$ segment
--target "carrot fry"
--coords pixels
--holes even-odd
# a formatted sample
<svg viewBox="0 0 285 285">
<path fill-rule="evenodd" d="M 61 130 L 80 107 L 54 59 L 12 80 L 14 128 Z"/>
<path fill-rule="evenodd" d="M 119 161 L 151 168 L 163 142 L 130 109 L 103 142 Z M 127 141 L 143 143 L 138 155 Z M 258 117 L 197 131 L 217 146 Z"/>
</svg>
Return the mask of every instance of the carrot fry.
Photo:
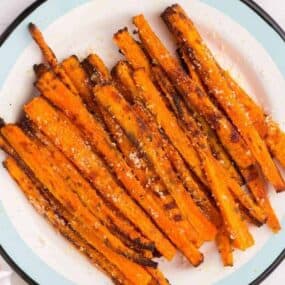
<svg viewBox="0 0 285 285">
<path fill-rule="evenodd" d="M 104 86 L 102 87 L 98 87 L 94 89 L 95 95 L 99 102 L 115 116 L 117 120 L 124 129 L 128 136 L 133 138 L 137 144 L 139 140 L 147 155 L 153 164 L 157 172 L 171 192 L 182 212 L 189 220 L 189 222 L 193 224 L 195 229 L 206 239 L 211 239 L 215 234 L 215 228 L 202 214 L 186 191 L 174 172 L 170 163 L 166 158 L 166 155 L 161 147 L 144 122 L 132 111 L 131 107 L 117 91 L 113 86 Z M 124 113 L 120 111 L 124 109 Z M 200 217 L 198 223 L 198 216 Z"/>
<path fill-rule="evenodd" d="M 127 28 L 126 28 L 119 30 L 113 37 L 114 42 L 118 45 L 122 53 L 126 56 L 128 60 L 131 64 L 134 69 L 141 68 L 143 67 L 149 74 L 151 69 L 149 61 L 142 49 L 141 49 L 135 41 L 130 35 Z"/>
<path fill-rule="evenodd" d="M 55 55 L 51 49 L 47 44 L 41 32 L 37 27 L 35 24 L 31 23 L 29 25 L 29 30 L 33 38 L 39 47 L 44 57 L 48 64 L 52 67 L 56 67 L 58 63 L 57 64 L 57 59 Z"/>
<path fill-rule="evenodd" d="M 87 70 L 91 78 L 89 79 L 95 84 L 101 84 L 104 82 L 108 82 L 112 80 L 111 76 L 108 69 L 107 68 L 102 60 L 98 55 L 94 54 L 91 54 L 83 61 L 82 66 L 83 64 L 85 70 Z"/>
<path fill-rule="evenodd" d="M 103 244 L 107 243 L 111 250 L 111 252 L 119 250 L 121 254 L 127 254 L 131 251 L 126 247 L 109 232 L 86 208 L 84 208 L 75 194 L 71 192 L 59 174 L 60 170 L 56 168 L 56 164 L 53 164 L 51 159 L 44 149 L 27 137 L 21 129 L 14 125 L 7 125 L 1 129 L 1 133 L 9 143 L 15 150 L 19 156 L 31 170 L 35 176 L 63 206 L 73 218 L 69 222 L 71 225 L 78 228 L 81 235 L 93 246 L 104 254 L 109 252 L 104 251 L 107 249 L 101 250 L 106 246 Z M 143 279 L 141 280 L 145 285 L 149 281 L 149 277 L 141 268 L 134 263 L 128 262 L 131 267 L 134 271 L 134 279 Z M 122 262 L 124 259 L 119 258 L 116 265 L 118 266 L 120 261 Z"/>
<path fill-rule="evenodd" d="M 4 163 L 5 168 L 6 168 L 11 176 L 16 182 L 27 198 L 31 203 L 35 209 L 37 209 L 40 213 L 44 215 L 47 220 L 64 236 L 78 249 L 86 255 L 90 260 L 93 263 L 106 273 L 115 283 L 122 284 L 132 284 L 120 271 L 118 267 L 113 264 L 102 254 L 84 241 L 67 223 L 59 214 L 58 205 L 55 205 L 55 201 L 50 196 L 48 201 L 41 195 L 40 189 L 36 186 L 34 181 L 29 177 L 14 158 L 8 157 Z"/>
<path fill-rule="evenodd" d="M 68 76 L 75 87 L 77 91 L 74 93 L 76 94 L 79 92 L 86 105 L 87 109 L 92 113 L 96 114 L 97 116 L 99 113 L 98 108 L 91 95 L 89 89 L 86 84 L 86 81 L 88 78 L 83 68 L 81 68 L 80 63 L 77 57 L 76 56 L 72 56 L 62 61 L 61 65 L 67 75 Z"/>
<path fill-rule="evenodd" d="M 169 281 L 168 281 L 162 273 L 157 269 L 150 268 L 146 268 L 146 269 L 150 274 L 156 282 L 155 283 L 155 284 L 160 285 L 170 285 Z"/>
<path fill-rule="evenodd" d="M 232 90 L 234 91 L 238 101 L 243 105 L 251 120 L 253 124 L 259 133 L 260 136 L 265 139 L 267 145 L 272 155 L 285 167 L 285 151 L 284 153 L 285 145 L 285 134 L 280 128 L 270 117 L 266 115 L 263 109 L 255 103 L 251 97 L 247 94 L 243 88 L 238 85 L 238 84 L 231 76 L 228 71 L 222 71 L 224 76 Z"/>
<path fill-rule="evenodd" d="M 135 98 L 134 94 L 137 92 L 132 76 L 132 71 L 131 67 L 128 62 L 124 61 L 119 61 L 114 67 L 112 70 L 112 74 L 114 82 L 116 87 L 129 103 L 134 103 Z"/>
<path fill-rule="evenodd" d="M 273 184 L 277 191 L 281 191 L 285 189 L 285 183 L 271 157 L 265 143 L 261 138 L 245 111 L 244 107 L 239 103 L 234 93 L 228 85 L 224 78 L 211 53 L 202 41 L 200 36 L 190 19 L 186 17 L 185 13 L 179 5 L 175 5 L 166 9 L 162 16 L 169 28 L 175 36 L 178 42 L 182 42 L 186 43 L 189 49 L 189 54 L 201 77 L 204 83 L 211 92 L 211 94 L 217 101 L 230 118 L 237 128 L 247 144 L 252 153 L 258 162 L 266 178 Z M 206 71 L 211 70 L 211 72 Z"/>
<path fill-rule="evenodd" d="M 272 230 L 276 232 L 280 229 L 280 225 L 278 219 L 275 214 L 270 204 L 265 188 L 265 182 L 263 178 L 258 169 L 259 169 L 258 165 L 253 164 L 245 169 L 239 164 L 239 160 L 233 152 L 233 158 L 236 162 L 240 168 L 241 173 L 244 178 L 246 183 L 258 204 L 265 212 L 268 217 L 267 223 Z M 191 77 L 201 89 L 203 88 L 199 77 L 195 70 L 195 68 L 192 63 L 190 59 L 187 55 L 187 51 L 183 46 L 180 50 L 180 53 L 184 61 L 187 66 L 190 73 Z"/>
<path fill-rule="evenodd" d="M 169 259 L 173 257 L 175 250 L 171 244 L 165 238 L 145 214 L 132 200 L 116 182 L 104 164 L 85 142 L 77 128 L 73 126 L 69 120 L 61 113 L 57 111 L 42 98 L 35 98 L 32 102 L 25 106 L 25 110 L 28 116 L 65 154 L 93 184 L 96 189 L 109 201 L 116 207 L 132 222 L 139 228 L 144 235 L 154 242 L 156 247 L 163 255 Z M 121 170 L 120 177 L 124 173 L 132 177 L 132 173 L 124 167 Z M 58 99 L 63 98 L 64 101 L 68 103 L 67 99 L 71 98 L 71 96 L 65 98 L 62 93 L 58 93 Z M 147 195 L 141 197 L 141 203 L 151 201 Z M 141 192 L 132 191 L 132 195 L 137 197 L 140 196 Z M 156 213 L 160 219 L 159 209 L 152 212 L 152 217 Z M 136 185 L 132 185 L 136 191 L 139 189 Z M 160 220 L 166 220 L 163 214 Z M 78 104 L 73 105 L 78 108 Z M 107 146 L 107 143 L 102 146 Z M 137 217 L 140 217 L 139 222 Z M 52 94 L 57 95 L 57 93 Z"/>
<path fill-rule="evenodd" d="M 67 177 L 66 182 L 69 186 L 71 190 L 78 194 L 83 204 L 88 208 L 91 213 L 99 218 L 102 223 L 106 225 L 109 229 L 114 231 L 114 235 L 118 232 L 119 239 L 122 235 L 130 240 L 128 245 L 132 248 L 140 250 L 143 249 L 150 249 L 155 247 L 150 241 L 146 239 L 125 219 L 117 213 L 115 209 L 110 209 L 108 207 L 97 193 L 95 189 L 84 179 L 76 169 L 58 149 L 41 133 L 37 130 L 33 128 L 33 133 L 41 142 L 50 153 L 57 165 L 61 170 L 62 177 Z M 146 257 L 151 258 L 151 252 L 146 251 Z"/>
<path fill-rule="evenodd" d="M 233 266 L 233 249 L 231 243 L 231 241 L 225 228 L 223 226 L 219 231 L 216 237 L 216 241 L 222 260 L 224 266 Z"/>
</svg>

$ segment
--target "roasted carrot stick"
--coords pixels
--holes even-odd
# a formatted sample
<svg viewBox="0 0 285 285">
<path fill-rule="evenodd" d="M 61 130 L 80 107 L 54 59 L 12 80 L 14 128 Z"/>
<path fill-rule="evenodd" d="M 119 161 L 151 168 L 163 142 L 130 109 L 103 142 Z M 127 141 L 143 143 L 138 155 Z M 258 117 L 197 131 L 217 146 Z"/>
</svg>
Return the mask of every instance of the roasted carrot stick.
<svg viewBox="0 0 285 285">
<path fill-rule="evenodd" d="M 91 213 L 99 218 L 101 222 L 107 226 L 115 234 L 118 232 L 119 239 L 122 235 L 129 239 L 128 245 L 132 248 L 140 250 L 154 248 L 154 245 L 140 234 L 135 228 L 114 209 L 110 209 L 98 194 L 96 190 L 83 178 L 77 170 L 67 159 L 44 135 L 34 128 L 33 133 L 41 142 L 50 153 L 51 156 L 61 170 L 60 172 L 62 176 L 68 178 L 66 181 L 72 191 L 78 194 L 83 204 L 89 209 Z M 151 252 L 146 251 L 147 257 L 151 257 Z"/>
<path fill-rule="evenodd" d="M 140 94 L 145 104 L 154 115 L 161 126 L 177 149 L 189 165 L 190 163 L 190 157 L 185 150 L 190 144 L 193 147 L 185 134 L 178 124 L 175 118 L 168 110 L 161 99 L 157 90 L 143 69 L 140 69 L 134 72 L 134 79 L 140 91 Z M 207 142 L 205 136 L 201 145 L 198 138 L 203 137 L 202 133 L 199 134 L 199 129 L 195 127 L 195 123 L 193 119 L 190 130 L 192 130 L 191 136 L 193 141 L 198 140 L 197 147 L 196 149 L 201 157 L 205 168 L 205 172 L 211 186 L 217 187 L 214 181 L 215 177 L 214 173 L 221 172 L 222 168 L 219 164 L 212 163 L 212 170 L 209 162 L 214 160 L 207 146 Z M 223 170 L 222 172 L 224 176 L 225 183 L 219 187 L 221 189 L 211 189 L 217 201 L 220 198 L 218 193 L 222 191 L 223 186 L 226 194 L 229 189 L 233 188 L 233 191 L 239 191 L 238 197 L 244 197 L 245 195 L 234 180 L 227 179 L 227 173 Z M 255 215 L 262 220 L 264 220 L 264 214 L 260 211 L 256 211 Z M 172 135 L 171 129 L 175 129 L 175 136 Z M 172 128 L 169 128 L 169 122 L 172 122 Z M 219 201 L 220 208 L 223 209 L 223 205 L 220 205 L 221 202 Z M 180 140 L 176 140 L 178 136 Z M 240 218 L 238 214 L 236 218 Z M 227 217 L 227 223 L 229 218 Z"/>
<path fill-rule="evenodd" d="M 96 189 L 109 201 L 116 207 L 133 223 L 140 229 L 143 234 L 155 243 L 156 248 L 169 259 L 175 254 L 175 249 L 154 225 L 146 215 L 134 202 L 116 182 L 104 164 L 85 142 L 79 131 L 63 114 L 56 110 L 42 98 L 35 98 L 32 102 L 25 106 L 25 110 L 28 116 L 65 154 L 93 184 Z M 140 197 L 140 203 L 149 202 L 148 195 Z M 123 167 L 120 172 L 132 177 L 132 173 Z M 159 209 L 155 212 L 153 208 L 152 215 L 157 214 L 160 219 Z M 141 192 L 131 194 L 136 195 L 137 199 Z M 160 220 L 165 220 L 164 215 Z M 136 186 L 132 189 L 138 189 Z M 136 217 L 140 217 L 139 221 Z M 78 105 L 73 105 L 77 107 Z"/>
<path fill-rule="evenodd" d="M 280 129 L 279 125 L 266 115 L 263 109 L 254 102 L 252 98 L 248 95 L 244 89 L 238 85 L 238 84 L 231 76 L 228 71 L 222 71 L 225 78 L 227 82 L 232 89 L 234 91 L 238 101 L 244 106 L 252 122 L 259 133 L 260 136 L 265 139 L 267 145 L 272 155 L 285 167 L 285 155 L 284 151 L 285 147 L 285 133 Z"/>
<path fill-rule="evenodd" d="M 112 72 L 112 76 L 117 89 L 119 90 L 121 94 L 125 97 L 128 102 L 134 103 L 135 98 L 134 94 L 137 92 L 132 76 L 132 69 L 129 63 L 125 61 L 120 61 L 113 67 Z"/>
<path fill-rule="evenodd" d="M 92 263 L 93 263 L 106 273 L 116 284 L 133 284 L 122 273 L 119 269 L 107 259 L 102 254 L 87 243 L 69 226 L 64 218 L 59 215 L 59 205 L 56 205 L 56 201 L 53 201 L 51 196 L 47 201 L 44 196 L 43 196 L 39 187 L 34 184 L 36 184 L 14 158 L 9 157 L 5 160 L 4 165 L 13 179 L 14 179 L 27 198 L 36 210 L 37 210 L 65 237 L 78 249 L 88 257 Z"/>
<path fill-rule="evenodd" d="M 71 216 L 70 225 L 77 228 L 84 239 L 88 240 L 89 243 L 104 254 L 108 258 L 118 250 L 122 255 L 131 251 L 122 245 L 94 216 L 90 215 L 90 213 L 78 200 L 77 196 L 72 193 L 58 174 L 59 169 L 56 169 L 56 165 L 53 164 L 49 156 L 45 153 L 44 149 L 35 143 L 29 138 L 24 133 L 21 129 L 14 125 L 7 125 L 0 130 L 2 134 L 8 142 L 15 150 L 19 156 L 34 174 L 35 176 L 62 205 Z M 145 285 L 149 281 L 149 277 L 140 266 L 126 260 L 128 264 L 134 271 L 133 281 L 140 279 Z M 113 260 L 117 266 L 125 259 L 118 257 L 117 260 Z M 110 248 L 109 250 L 104 244 L 107 243 Z M 122 252 L 121 250 L 127 250 Z"/>
<path fill-rule="evenodd" d="M 224 266 L 233 266 L 233 249 L 232 247 L 230 237 L 229 239 L 228 234 L 224 226 L 219 230 L 219 231 L 216 237 L 216 241 L 222 260 Z"/>
<path fill-rule="evenodd" d="M 235 153 L 232 153 L 234 159 L 237 164 L 240 168 L 241 173 L 243 176 L 245 181 L 256 201 L 259 205 L 264 210 L 267 215 L 268 219 L 267 218 L 267 223 L 272 230 L 276 232 L 280 229 L 280 225 L 278 219 L 271 206 L 266 191 L 265 187 L 265 182 L 260 172 L 257 164 L 253 164 L 245 169 L 241 166 L 239 162 L 240 162 Z M 202 84 L 198 75 L 196 72 L 195 68 L 190 59 L 187 55 L 187 51 L 184 46 L 180 50 L 180 54 L 184 61 L 187 67 L 191 77 L 202 90 L 203 88 Z"/>
<path fill-rule="evenodd" d="M 112 79 L 108 69 L 105 65 L 101 58 L 97 55 L 95 54 L 91 54 L 83 61 L 82 66 L 83 64 L 85 71 L 86 69 L 91 77 L 90 80 L 94 83 L 96 84 L 111 81 Z"/>
<path fill-rule="evenodd" d="M 31 23 L 29 25 L 29 30 L 33 38 L 39 47 L 41 51 L 44 56 L 44 58 L 51 67 L 56 67 L 58 63 L 55 55 L 51 49 L 47 44 L 41 32 L 37 27 L 35 24 Z"/>
<path fill-rule="evenodd" d="M 122 53 L 126 56 L 128 60 L 131 64 L 134 69 L 141 68 L 143 67 L 149 73 L 151 69 L 151 67 L 148 59 L 143 51 L 134 40 L 130 35 L 127 28 L 126 28 L 119 30 L 113 37 L 114 42 L 118 45 Z"/>
<path fill-rule="evenodd" d="M 175 5 L 166 9 L 162 16 L 169 28 L 175 36 L 178 42 L 186 43 L 189 48 L 189 54 L 201 77 L 204 83 L 211 92 L 211 94 L 217 101 L 235 125 L 244 139 L 252 153 L 258 162 L 266 178 L 273 184 L 277 191 L 282 191 L 285 187 L 285 183 L 271 157 L 266 145 L 255 128 L 249 117 L 246 113 L 244 108 L 237 99 L 236 96 L 225 80 L 211 53 L 203 42 L 199 34 L 194 25 L 189 18 L 186 17 L 185 13 L 179 5 Z M 211 72 L 206 71 L 211 70 Z"/>
<path fill-rule="evenodd" d="M 250 118 L 253 124 L 261 137 L 263 138 L 266 136 L 267 132 L 267 126 L 265 120 L 265 113 L 262 109 L 262 108 L 258 106 L 248 94 L 246 94 L 245 90 L 239 86 L 237 82 L 232 78 L 229 72 L 224 70 L 220 67 L 220 70 L 223 76 L 228 84 L 235 94 L 238 101 L 242 104 Z M 218 65 L 217 61 L 216 64 Z"/>
<path fill-rule="evenodd" d="M 113 86 L 104 86 L 102 87 L 95 88 L 95 95 L 102 105 L 112 113 L 128 135 L 132 137 L 137 141 L 143 140 L 142 144 L 146 153 L 151 160 L 157 172 L 163 180 L 166 186 L 168 187 L 184 215 L 188 218 L 190 223 L 194 224 L 197 231 L 202 233 L 206 240 L 215 235 L 215 229 L 201 213 L 190 197 L 187 193 L 175 174 L 169 161 L 167 160 L 166 155 L 156 139 L 149 130 L 145 122 L 140 119 L 131 108 L 131 107 L 117 91 Z M 201 217 L 199 224 L 196 225 L 197 217 Z M 103 101 L 104 96 L 109 98 L 104 100 Z M 202 219 L 205 221 L 201 224 Z M 121 113 L 121 109 L 125 111 Z M 188 205 L 185 204 L 186 200 Z"/>
<path fill-rule="evenodd" d="M 145 269 L 148 271 L 155 281 L 155 284 L 160 285 L 170 285 L 169 281 L 168 281 L 162 273 L 157 269 L 149 268 Z"/>
</svg>

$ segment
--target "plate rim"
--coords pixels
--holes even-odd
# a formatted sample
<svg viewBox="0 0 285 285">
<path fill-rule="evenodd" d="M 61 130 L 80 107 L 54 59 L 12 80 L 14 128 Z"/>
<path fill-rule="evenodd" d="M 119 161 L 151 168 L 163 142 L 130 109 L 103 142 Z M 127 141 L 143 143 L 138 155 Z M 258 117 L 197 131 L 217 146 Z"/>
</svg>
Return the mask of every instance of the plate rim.
<svg viewBox="0 0 285 285">
<path fill-rule="evenodd" d="M 16 28 L 32 13 L 43 4 L 48 0 L 36 0 L 31 4 L 18 15 L 8 26 L 0 36 L 0 48 L 11 35 Z M 256 2 L 252 0 L 239 0 L 266 22 L 281 38 L 285 43 L 285 32 L 281 26 L 260 6 Z M 0 254 L 2 257 L 17 274 L 25 281 L 29 284 L 34 285 L 39 284 L 14 261 L 0 244 Z M 271 265 L 266 268 L 263 272 L 252 281 L 249 285 L 258 285 L 268 277 L 282 262 L 285 258 L 285 247 L 282 251 L 272 263 Z"/>
</svg>

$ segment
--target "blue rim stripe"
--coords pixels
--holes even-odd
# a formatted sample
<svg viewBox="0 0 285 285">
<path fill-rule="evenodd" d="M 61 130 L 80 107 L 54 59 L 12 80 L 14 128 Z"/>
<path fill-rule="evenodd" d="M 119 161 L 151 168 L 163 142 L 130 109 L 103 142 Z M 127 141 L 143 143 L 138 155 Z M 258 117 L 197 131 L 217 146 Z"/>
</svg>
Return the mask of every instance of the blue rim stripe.
<svg viewBox="0 0 285 285">
<path fill-rule="evenodd" d="M 64 1 L 50 0 L 38 8 L 19 25 L 6 41 L 1 48 L 0 57 L 3 64 L 0 71 L 0 86 L 2 85 L 15 61 L 24 49 L 31 41 L 27 31 L 27 24 L 32 21 L 36 22 L 41 28 L 45 28 L 56 19 L 72 9 L 88 1 L 89 0 L 74 0 Z M 255 12 L 242 3 L 235 0 L 201 0 L 211 6 L 216 8 L 229 16 L 248 30 L 263 46 L 271 56 L 275 63 L 285 76 L 284 43 L 278 35 L 262 18 L 256 17 Z M 15 230 L 4 210 L 0 201 L 0 243 L 9 255 L 22 270 L 29 273 L 33 279 L 42 284 L 72 284 L 53 270 L 37 257 L 25 243 L 21 239 Z M 231 275 L 216 283 L 216 285 L 220 285 L 233 284 L 231 285 L 248 284 L 257 277 L 263 270 L 269 266 L 285 247 L 285 230 L 280 233 L 272 237 L 258 254 L 254 258 Z M 282 220 L 282 226 L 285 227 L 285 220 Z M 46 17 L 41 17 L 43 10 Z M 246 2 L 250 2 L 247 0 L 240 0 Z"/>
</svg>

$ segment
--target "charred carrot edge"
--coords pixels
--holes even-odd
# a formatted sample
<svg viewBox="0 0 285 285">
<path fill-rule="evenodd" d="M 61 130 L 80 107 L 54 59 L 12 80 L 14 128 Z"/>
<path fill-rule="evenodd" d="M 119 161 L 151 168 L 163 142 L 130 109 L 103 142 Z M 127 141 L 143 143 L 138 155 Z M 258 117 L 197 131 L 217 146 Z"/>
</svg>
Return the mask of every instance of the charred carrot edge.
<svg viewBox="0 0 285 285">
<path fill-rule="evenodd" d="M 135 98 L 134 94 L 136 93 L 136 87 L 133 80 L 131 73 L 132 73 L 132 69 L 129 63 L 125 61 L 120 61 L 113 67 L 112 71 L 112 75 L 115 83 L 115 85 L 120 92 L 126 99 L 129 102 L 134 103 Z"/>
<path fill-rule="evenodd" d="M 95 54 L 91 54 L 83 61 L 82 65 L 83 65 L 86 71 L 87 68 L 89 75 L 91 75 L 90 81 L 91 81 L 95 84 L 101 84 L 105 82 L 108 82 L 112 80 L 111 75 L 108 69 L 105 65 L 101 58 L 97 55 Z"/>
<path fill-rule="evenodd" d="M 154 242 L 157 249 L 169 259 L 175 254 L 175 250 L 171 243 L 167 240 L 146 215 L 116 182 L 106 166 L 85 142 L 79 130 L 60 112 L 55 109 L 42 98 L 38 97 L 24 107 L 28 116 L 65 154 L 80 170 L 92 183 L 97 190 L 109 201 L 116 207 L 133 223 L 138 227 L 145 236 Z M 122 167 L 121 171 L 130 176 L 133 174 Z M 68 98 L 64 98 L 66 104 Z M 153 212 L 155 213 L 159 214 L 158 210 Z M 49 121 L 49 125 L 44 123 Z M 165 217 L 160 218 L 163 221 Z M 61 96 L 62 92 L 57 95 Z M 76 103 L 74 106 L 79 107 Z M 141 199 L 145 202 L 148 200 Z M 140 217 L 139 221 L 136 217 Z"/>
<path fill-rule="evenodd" d="M 112 85 L 108 85 L 110 86 L 96 87 L 94 88 L 94 92 L 97 99 L 100 103 L 105 108 L 113 115 L 115 116 L 117 120 L 123 128 L 128 135 L 136 144 L 138 139 L 139 140 L 147 154 L 151 159 L 151 161 L 154 165 L 155 169 L 160 171 L 158 173 L 166 184 L 172 184 L 172 192 L 176 192 L 174 196 L 176 201 L 178 200 L 178 206 L 181 208 L 180 204 L 184 204 L 186 200 L 191 200 L 189 195 L 185 191 L 180 183 L 176 180 L 178 179 L 173 177 L 173 171 L 171 167 L 165 158 L 164 153 L 162 159 L 158 159 L 157 153 L 160 152 L 161 154 L 161 148 L 157 149 L 158 145 L 153 145 L 151 134 L 148 130 L 146 124 L 137 117 L 136 117 L 131 108 L 128 104 Z M 199 258 L 196 253 L 195 262 L 191 256 L 189 257 L 185 254 L 191 261 L 192 258 L 192 263 L 197 265 L 197 262 L 201 262 L 201 254 Z M 196 211 L 196 206 L 192 201 L 193 207 Z M 170 175 L 173 179 L 172 180 L 166 177 Z M 204 220 L 206 218 L 199 213 Z M 180 191 L 177 193 L 178 188 L 184 192 Z M 108 99 L 103 100 L 107 95 Z M 185 215 L 186 212 L 180 211 Z M 128 117 L 127 121 L 124 120 Z M 170 170 L 172 173 L 169 174 Z M 175 188 L 173 184 L 175 184 Z"/>
<path fill-rule="evenodd" d="M 114 234 L 119 233 L 118 237 L 120 238 L 122 234 L 129 239 L 130 244 L 128 244 L 131 248 L 140 250 L 144 249 L 148 249 L 155 246 L 150 241 L 145 238 L 125 219 L 117 214 L 115 210 L 109 208 L 98 194 L 96 190 L 84 179 L 76 169 L 58 149 L 41 133 L 37 130 L 33 128 L 33 133 L 41 142 L 50 153 L 57 165 L 61 170 L 62 177 L 69 177 L 66 181 L 72 191 L 76 192 L 84 205 L 88 208 L 91 213 L 99 218 L 101 222 L 107 226 L 111 231 L 115 226 L 115 230 Z M 151 252 L 145 251 L 146 257 L 151 258 L 152 256 Z"/>
<path fill-rule="evenodd" d="M 281 164 L 285 167 L 285 134 L 280 128 L 277 123 L 273 122 L 271 118 L 267 117 L 266 121 L 268 128 L 267 135 L 265 138 L 267 145 L 268 145 L 271 152 Z"/>
<path fill-rule="evenodd" d="M 73 229 L 68 226 L 66 220 L 60 217 L 58 213 L 53 205 L 56 202 L 47 201 L 41 194 L 40 190 L 31 179 L 25 172 L 14 158 L 8 157 L 3 163 L 8 172 L 18 185 L 32 205 L 37 210 L 64 236 L 78 249 L 88 257 L 92 263 L 93 263 L 106 273 L 115 283 L 122 284 L 132 284 L 122 273 L 119 269 L 107 259 L 102 254 L 92 247 L 85 242 Z"/>
<path fill-rule="evenodd" d="M 148 59 L 143 51 L 138 45 L 135 41 L 130 35 L 127 28 L 123 28 L 116 33 L 114 34 L 113 39 L 120 49 L 121 52 L 126 56 L 128 60 L 131 64 L 134 69 L 140 68 L 144 67 L 147 72 L 150 72 L 151 67 Z"/>
<path fill-rule="evenodd" d="M 189 145 L 193 148 L 192 142 L 190 142 L 185 134 L 178 124 L 174 116 L 169 112 L 167 108 L 163 103 L 158 92 L 148 76 L 142 68 L 134 72 L 134 79 L 140 91 L 140 94 L 149 110 L 153 113 L 159 123 L 165 131 L 169 138 L 188 164 L 190 164 L 191 157 L 187 154 L 186 150 L 189 149 Z M 217 187 L 217 183 L 215 180 L 215 174 L 223 170 L 223 174 L 225 182 L 215 189 L 211 189 L 216 199 L 220 199 L 218 192 L 225 192 L 228 197 L 232 196 L 227 191 L 233 187 L 233 191 L 237 191 L 240 189 L 238 196 L 244 197 L 245 195 L 240 196 L 242 191 L 239 186 L 234 180 L 230 181 L 226 172 L 220 165 L 216 163 L 209 164 L 210 161 L 215 161 L 207 147 L 206 136 L 201 144 L 200 141 L 203 135 L 199 131 L 193 119 L 191 126 L 192 131 L 191 135 L 193 141 L 198 141 L 196 149 L 201 156 L 203 165 L 205 166 L 205 170 L 210 186 Z M 221 205 L 219 200 L 219 206 L 221 210 L 225 205 Z M 172 135 L 172 130 L 175 129 L 175 136 Z M 241 215 L 236 215 L 237 220 Z M 169 122 L 172 122 L 171 128 L 169 128 L 170 124 Z"/>
<path fill-rule="evenodd" d="M 193 118 L 191 124 L 187 124 L 192 132 L 188 138 L 184 131 L 180 127 L 175 117 L 167 108 L 163 102 L 158 91 L 153 84 L 151 80 L 143 69 L 139 69 L 134 72 L 134 79 L 139 89 L 141 97 L 147 107 L 154 115 L 159 123 L 165 131 L 168 137 L 184 159 L 190 166 L 193 159 L 191 153 L 188 152 L 191 147 L 195 151 L 199 151 L 193 147 L 189 138 L 204 136 L 197 126 Z M 255 218 L 261 222 L 264 222 L 265 216 L 263 212 L 240 187 L 236 181 L 230 178 L 226 170 L 220 167 L 225 176 L 226 184 L 232 191 L 239 200 L 250 212 Z M 173 133 L 173 129 L 175 129 L 175 134 Z M 207 145 L 207 139 L 205 138 L 206 143 Z"/>
<path fill-rule="evenodd" d="M 47 44 L 41 32 L 37 27 L 35 24 L 31 23 L 29 25 L 29 30 L 33 38 L 39 47 L 44 57 L 47 62 L 51 67 L 54 67 L 58 64 L 57 59 L 55 55 L 51 49 Z"/>
<path fill-rule="evenodd" d="M 285 189 L 285 183 L 278 169 L 274 163 L 270 155 L 266 145 L 255 128 L 250 119 L 247 115 L 243 106 L 238 101 L 234 93 L 228 85 L 224 78 L 211 53 L 203 42 L 199 34 L 194 25 L 189 18 L 188 19 L 179 4 L 174 6 L 167 8 L 163 15 L 164 20 L 179 42 L 183 41 L 189 48 L 189 54 L 201 77 L 205 85 L 211 90 L 211 94 L 218 102 L 238 129 L 241 135 L 244 139 L 252 153 L 258 162 L 266 178 L 273 184 L 277 191 L 281 191 Z M 205 74 L 206 70 L 211 70 L 210 73 Z"/>
<path fill-rule="evenodd" d="M 182 99 L 176 91 L 174 87 L 166 76 L 162 69 L 158 66 L 153 66 L 152 71 L 153 77 L 156 84 L 160 89 L 164 95 L 168 100 L 179 121 L 184 127 L 187 132 L 187 121 L 191 120 L 189 111 L 187 107 Z M 232 178 L 237 180 L 238 184 L 242 184 L 243 180 L 232 162 L 229 156 L 225 151 L 223 147 L 218 139 L 216 135 L 204 119 L 200 115 L 195 112 L 191 111 L 193 112 L 192 116 L 194 117 L 198 124 L 206 135 L 207 135 L 209 144 L 212 152 L 214 156 L 223 166 L 229 173 Z"/>
<path fill-rule="evenodd" d="M 146 268 L 146 269 L 148 272 L 153 278 L 156 281 L 155 284 L 160 285 L 170 285 L 169 281 L 168 281 L 159 269 Z"/>
<path fill-rule="evenodd" d="M 35 176 L 52 194 L 62 205 L 68 212 L 72 220 L 69 221 L 70 225 L 76 227 L 82 236 L 93 246 L 104 254 L 107 258 L 112 256 L 113 257 L 112 261 L 118 266 L 120 261 L 128 264 L 129 270 L 133 269 L 133 275 L 131 280 L 140 280 L 145 284 L 147 284 L 149 280 L 149 276 L 141 267 L 130 261 L 121 257 L 112 250 L 118 246 L 123 249 L 119 242 L 105 229 L 95 217 L 90 215 L 88 211 L 79 203 L 77 198 L 69 190 L 56 172 L 55 165 L 51 167 L 50 161 L 50 157 L 43 152 L 43 148 L 41 148 L 25 135 L 21 129 L 14 125 L 8 125 L 1 129 L 2 134 L 8 142 L 14 149 L 27 166 L 31 169 Z M 126 272 L 126 268 L 122 268 L 120 269 Z M 131 251 L 127 248 L 124 248 L 128 251 Z M 104 244 L 107 243 L 108 247 Z"/>
<path fill-rule="evenodd" d="M 240 168 L 241 173 L 244 178 L 246 183 L 258 204 L 264 210 L 268 217 L 267 222 L 269 226 L 273 231 L 277 231 L 280 226 L 278 219 L 275 214 L 271 206 L 265 189 L 265 185 L 264 180 L 262 176 L 258 170 L 259 168 L 257 165 L 253 164 L 246 169 Z M 198 75 L 195 70 L 195 68 L 187 55 L 187 52 L 183 46 L 180 50 L 180 53 L 191 74 L 191 78 L 202 88 L 200 79 Z M 234 155 L 233 158 L 238 165 L 239 161 Z"/>
<path fill-rule="evenodd" d="M 98 108 L 92 97 L 87 84 L 86 85 L 86 81 L 88 78 L 83 68 L 81 68 L 80 62 L 77 57 L 73 55 L 64 60 L 61 64 L 61 66 L 75 87 L 76 91 L 77 90 L 75 94 L 79 93 L 82 98 L 84 101 L 88 110 L 92 113 L 94 113 L 99 114 L 98 109 Z"/>
<path fill-rule="evenodd" d="M 269 199 L 268 194 L 266 191 L 266 185 L 265 180 L 260 171 L 258 166 L 253 166 L 249 168 L 242 170 L 242 174 L 245 178 L 247 184 L 254 198 L 257 203 L 264 211 L 267 216 L 267 225 L 271 228 L 273 232 L 278 232 L 281 228 L 281 226 L 277 216 L 271 204 Z"/>
<path fill-rule="evenodd" d="M 233 266 L 233 250 L 232 246 L 231 241 L 226 230 L 224 226 L 219 230 L 219 231 L 216 237 L 216 243 L 221 256 L 222 261 L 224 266 Z"/>
</svg>

